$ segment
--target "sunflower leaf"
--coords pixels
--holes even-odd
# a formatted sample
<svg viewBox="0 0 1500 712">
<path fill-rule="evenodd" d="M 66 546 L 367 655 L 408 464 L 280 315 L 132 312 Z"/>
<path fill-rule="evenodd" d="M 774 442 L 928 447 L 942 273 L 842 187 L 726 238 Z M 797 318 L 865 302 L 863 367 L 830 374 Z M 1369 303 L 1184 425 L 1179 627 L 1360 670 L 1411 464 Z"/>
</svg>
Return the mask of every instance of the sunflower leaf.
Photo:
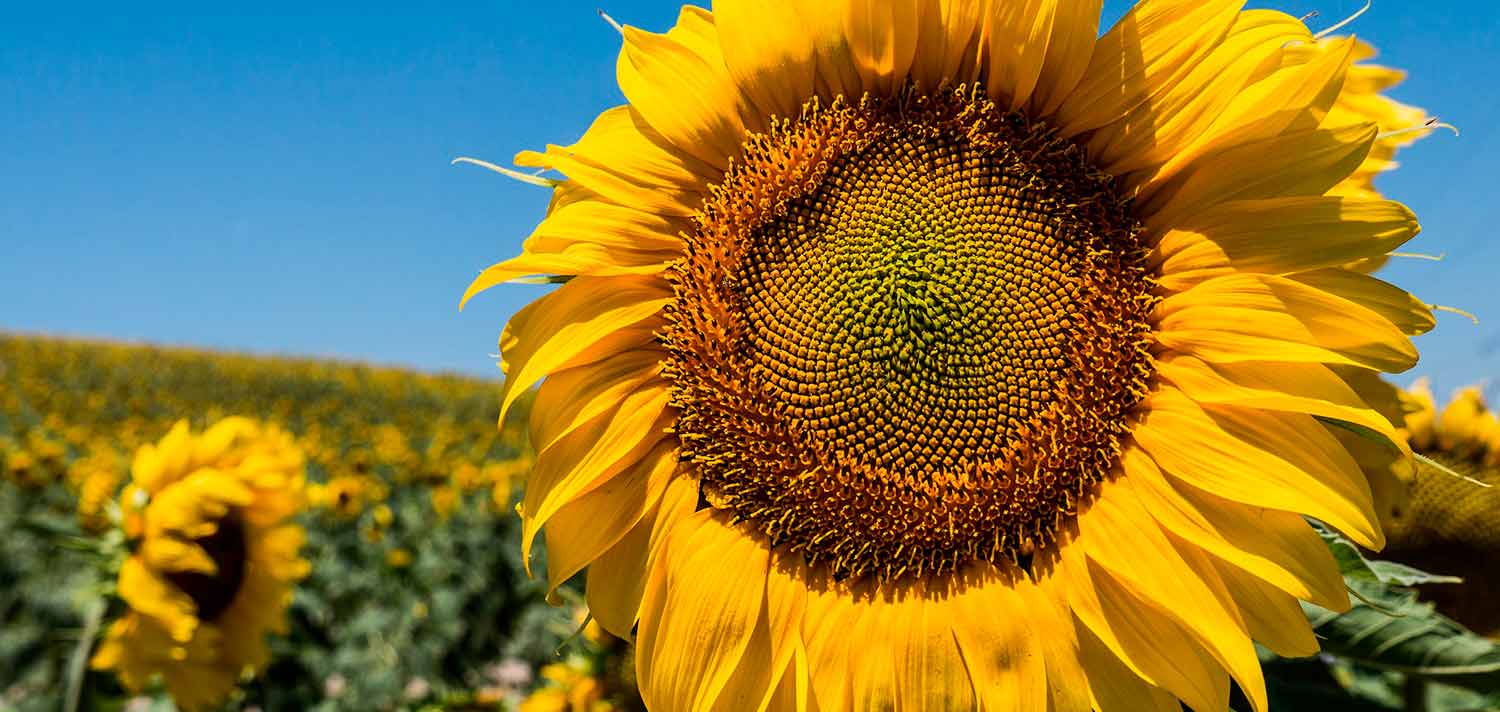
<svg viewBox="0 0 1500 712">
<path fill-rule="evenodd" d="M 1500 691 L 1500 647 L 1434 611 L 1432 605 L 1418 600 L 1414 592 L 1396 589 L 1377 582 L 1350 579 L 1349 584 L 1361 599 L 1376 602 L 1378 606 L 1355 604 L 1347 613 L 1337 614 L 1312 604 L 1302 604 L 1325 652 L 1373 668 L 1433 679 L 1488 694 Z"/>
<path fill-rule="evenodd" d="M 1336 531 L 1320 522 L 1312 521 L 1312 525 L 1322 538 L 1334 556 L 1346 581 L 1356 581 L 1404 587 L 1426 584 L 1449 583 L 1462 583 L 1462 578 L 1429 573 L 1400 563 L 1367 559 L 1357 546 Z"/>
<path fill-rule="evenodd" d="M 1356 423 L 1324 416 L 1314 416 L 1315 419 L 1324 424 L 1344 430 L 1364 439 L 1380 445 L 1391 452 L 1400 453 L 1402 448 L 1386 436 L 1372 429 Z"/>
<path fill-rule="evenodd" d="M 1429 573 L 1401 563 L 1379 560 L 1366 560 L 1366 564 L 1381 582 L 1396 586 L 1408 587 L 1426 584 L 1458 584 L 1463 583 L 1463 579 L 1456 576 Z"/>
</svg>

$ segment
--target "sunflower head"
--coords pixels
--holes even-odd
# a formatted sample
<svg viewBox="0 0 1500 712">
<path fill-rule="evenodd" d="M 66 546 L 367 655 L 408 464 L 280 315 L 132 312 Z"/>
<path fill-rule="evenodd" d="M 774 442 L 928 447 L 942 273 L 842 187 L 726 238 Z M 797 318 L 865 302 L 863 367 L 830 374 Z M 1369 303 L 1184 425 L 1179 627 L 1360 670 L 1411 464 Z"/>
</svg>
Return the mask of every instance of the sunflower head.
<svg viewBox="0 0 1500 712">
<path fill-rule="evenodd" d="M 1338 109 L 1359 50 L 1352 40 L 1320 41 L 1295 17 L 1224 1 L 1144 0 L 1101 37 L 1098 2 L 722 0 L 710 12 L 688 6 L 664 35 L 624 26 L 618 78 L 629 104 L 605 111 L 574 145 L 519 153 L 515 163 L 566 177 L 521 176 L 555 189 L 548 214 L 516 257 L 484 271 L 465 296 L 511 279 L 542 274 L 562 286 L 518 312 L 501 335 L 505 409 L 540 379 L 529 427 L 536 456 L 522 504 L 524 547 L 545 536 L 553 587 L 587 568 L 587 602 L 607 631 L 636 638 L 636 673 L 645 702 L 658 709 L 800 709 L 936 708 L 1110 710 L 1224 709 L 1232 678 L 1260 711 L 1266 702 L 1252 638 L 1290 656 L 1317 650 L 1296 599 L 1338 608 L 1348 604 L 1334 561 L 1303 517 L 1316 517 L 1372 548 L 1383 544 L 1362 441 L 1376 440 L 1385 464 L 1408 453 L 1359 383 L 1416 362 L 1409 336 L 1432 328 L 1431 310 L 1410 295 L 1351 266 L 1381 257 L 1417 234 L 1416 218 L 1399 203 L 1335 192 L 1369 157 L 1380 128 Z"/>
<path fill-rule="evenodd" d="M 128 610 L 111 625 L 92 662 L 94 668 L 114 670 L 128 689 L 139 692 L 159 676 L 176 702 L 187 709 L 200 709 L 222 702 L 243 674 L 260 669 L 268 662 L 267 633 L 285 631 L 284 610 L 290 602 L 292 584 L 307 574 L 307 563 L 299 557 L 304 531 L 289 520 L 304 507 L 303 458 L 290 436 L 277 428 L 232 416 L 196 435 L 181 421 L 159 443 L 142 445 L 133 460 L 130 482 L 120 500 L 132 552 L 118 571 L 118 591 Z"/>
<path fill-rule="evenodd" d="M 1493 592 L 1500 587 L 1500 579 L 1491 563 L 1500 555 L 1500 494 L 1494 486 L 1500 485 L 1500 419 L 1484 400 L 1480 387 L 1468 387 L 1458 390 L 1444 407 L 1439 409 L 1424 378 L 1400 394 L 1407 409 L 1396 420 L 1414 450 L 1429 458 L 1415 466 L 1396 509 L 1386 517 L 1389 544 L 1384 556 L 1436 573 L 1457 575 L 1464 583 L 1425 586 L 1421 593 L 1442 611 L 1484 635 L 1500 636 L 1500 613 L 1494 605 Z"/>
</svg>

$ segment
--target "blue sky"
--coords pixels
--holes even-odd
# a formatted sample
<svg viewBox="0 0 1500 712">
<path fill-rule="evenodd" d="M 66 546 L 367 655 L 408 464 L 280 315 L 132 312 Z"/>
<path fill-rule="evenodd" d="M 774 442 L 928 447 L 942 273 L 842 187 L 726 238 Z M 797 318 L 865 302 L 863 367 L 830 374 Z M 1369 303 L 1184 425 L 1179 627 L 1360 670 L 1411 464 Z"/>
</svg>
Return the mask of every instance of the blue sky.
<svg viewBox="0 0 1500 712">
<path fill-rule="evenodd" d="M 347 358 L 490 375 L 498 330 L 511 312 L 539 293 L 540 287 L 507 287 L 485 294 L 460 314 L 456 299 L 475 273 L 518 247 L 545 208 L 546 192 L 448 161 L 464 154 L 505 162 L 519 149 L 573 141 L 597 112 L 621 101 L 612 76 L 619 38 L 594 12 L 599 4 L 622 22 L 663 30 L 677 14 L 669 0 L 381 4 L 285 3 L 153 3 L 130 5 L 28 3 L 9 8 L 0 29 L 0 329 Z M 1421 339 L 1425 362 L 1413 374 L 1432 374 L 1440 391 L 1500 373 L 1500 252 L 1489 234 L 1500 218 L 1493 177 L 1500 162 L 1500 94 L 1492 66 L 1500 53 L 1500 8 L 1489 2 L 1380 2 L 1351 28 L 1383 49 L 1382 60 L 1413 72 L 1395 95 L 1465 129 L 1461 138 L 1438 134 L 1402 155 L 1405 166 L 1380 185 L 1418 211 L 1426 230 L 1411 249 L 1447 255 L 1445 261 L 1400 263 L 1384 275 L 1436 302 L 1477 312 L 1483 324 L 1445 315 L 1436 334 Z M 1300 15 L 1317 10 L 1322 27 L 1358 9 L 1355 0 L 1289 0 L 1269 5 Z M 1130 3 L 1108 0 L 1105 15 L 1112 20 Z"/>
</svg>

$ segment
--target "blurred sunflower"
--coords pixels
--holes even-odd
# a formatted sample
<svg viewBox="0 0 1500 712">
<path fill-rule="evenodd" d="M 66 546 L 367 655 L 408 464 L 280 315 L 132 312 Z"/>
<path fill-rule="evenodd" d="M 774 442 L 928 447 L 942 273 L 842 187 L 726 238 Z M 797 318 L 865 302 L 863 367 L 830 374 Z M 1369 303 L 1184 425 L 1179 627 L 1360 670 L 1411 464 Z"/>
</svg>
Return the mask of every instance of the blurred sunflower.
<svg viewBox="0 0 1500 712">
<path fill-rule="evenodd" d="M 541 675 L 545 682 L 543 686 L 529 695 L 517 705 L 518 712 L 613 712 L 617 708 L 604 698 L 604 686 L 591 672 L 584 660 L 571 660 L 550 664 L 542 668 Z"/>
<path fill-rule="evenodd" d="M 68 477 L 78 499 L 78 513 L 81 525 L 85 530 L 97 532 L 108 528 L 109 522 L 106 510 L 108 504 L 114 500 L 124 479 L 125 470 L 123 458 L 109 448 L 95 451 L 69 465 Z"/>
<path fill-rule="evenodd" d="M 389 495 L 389 488 L 377 478 L 367 474 L 354 473 L 337 475 L 322 483 L 310 484 L 307 488 L 307 498 L 310 506 L 328 510 L 338 517 L 346 519 L 352 518 L 363 512 L 368 505 L 385 500 Z"/>
<path fill-rule="evenodd" d="M 288 520 L 303 507 L 303 457 L 287 433 L 246 419 L 231 416 L 195 436 L 183 420 L 156 444 L 144 444 L 134 456 L 130 481 L 121 497 L 125 531 L 134 552 L 123 562 L 118 575 L 118 593 L 129 610 L 111 625 L 91 663 L 97 669 L 113 669 L 127 689 L 139 693 L 158 675 L 177 704 L 189 710 L 206 708 L 224 701 L 243 674 L 263 668 L 268 661 L 267 632 L 285 633 L 284 610 L 290 602 L 292 584 L 307 574 L 308 565 L 299 555 L 304 530 Z"/>
<path fill-rule="evenodd" d="M 1400 441 L 1343 376 L 1408 369 L 1418 357 L 1407 336 L 1431 328 L 1429 308 L 1399 289 L 1342 265 L 1383 254 L 1417 234 L 1416 218 L 1397 202 L 1326 194 L 1365 162 L 1380 129 L 1333 113 L 1358 50 L 1353 40 L 1320 43 L 1297 18 L 1221 0 L 1144 0 L 1100 38 L 1098 1 L 726 2 L 709 12 L 688 6 L 665 35 L 625 27 L 617 77 L 629 104 L 605 111 L 575 145 L 518 154 L 517 165 L 561 171 L 567 181 L 496 170 L 555 187 L 550 211 L 517 257 L 484 271 L 464 296 L 525 275 L 550 275 L 563 285 L 520 311 L 502 333 L 503 411 L 543 376 L 529 423 L 537 458 L 522 502 L 524 548 L 544 531 L 553 588 L 587 567 L 587 603 L 609 632 L 637 637 L 636 676 L 647 705 L 656 710 L 941 708 L 1119 710 L 1226 709 L 1232 678 L 1261 711 L 1267 702 L 1252 639 L 1292 657 L 1318 650 L 1296 598 L 1341 610 L 1348 602 L 1334 560 L 1302 516 L 1324 520 L 1368 547 L 1383 543 L 1365 471 L 1333 432 L 1349 423 Z"/>
<path fill-rule="evenodd" d="M 1385 557 L 1437 573 L 1456 575 L 1464 579 L 1462 585 L 1434 585 L 1422 588 L 1423 597 L 1436 603 L 1439 609 L 1483 635 L 1500 636 L 1500 575 L 1493 563 L 1500 557 L 1500 418 L 1487 406 L 1478 387 L 1462 388 L 1440 412 L 1425 381 L 1420 381 L 1402 395 L 1407 407 L 1404 430 L 1413 449 L 1454 472 L 1492 486 L 1486 489 L 1425 463 L 1419 463 L 1409 484 L 1407 496 L 1386 520 L 1389 544 Z"/>
</svg>

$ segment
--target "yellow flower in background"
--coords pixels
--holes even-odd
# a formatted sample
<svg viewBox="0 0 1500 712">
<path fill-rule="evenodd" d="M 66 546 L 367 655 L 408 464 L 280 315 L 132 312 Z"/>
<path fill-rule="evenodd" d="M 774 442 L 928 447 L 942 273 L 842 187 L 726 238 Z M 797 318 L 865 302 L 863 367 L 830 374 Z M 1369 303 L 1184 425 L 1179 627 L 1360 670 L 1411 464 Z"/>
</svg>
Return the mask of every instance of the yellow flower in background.
<svg viewBox="0 0 1500 712">
<path fill-rule="evenodd" d="M 265 635 L 286 632 L 284 612 L 291 599 L 293 583 L 306 575 L 309 565 L 298 555 L 305 534 L 290 518 L 303 508 L 303 458 L 289 434 L 244 418 L 230 417 L 195 435 L 183 420 L 156 444 L 145 444 L 135 454 L 130 483 L 121 499 L 133 552 L 118 572 L 118 592 L 129 610 L 109 628 L 91 663 L 97 669 L 112 669 L 129 691 L 140 692 L 159 676 L 179 707 L 201 710 L 224 701 L 243 674 L 261 670 L 270 661 Z"/>
<path fill-rule="evenodd" d="M 109 523 L 106 514 L 106 507 L 117 495 L 126 475 L 126 469 L 120 456 L 111 450 L 101 449 L 70 464 L 68 477 L 77 494 L 79 520 L 86 531 L 99 531 L 108 527 Z"/>
<path fill-rule="evenodd" d="M 457 506 L 460 493 L 456 488 L 447 484 L 432 487 L 430 493 L 431 505 L 441 521 L 449 518 Z"/>
<path fill-rule="evenodd" d="M 545 682 L 543 687 L 535 691 L 519 704 L 519 712 L 612 712 L 616 707 L 603 699 L 604 685 L 593 676 L 582 661 L 571 660 L 544 666 L 540 673 Z"/>
<path fill-rule="evenodd" d="M 1454 575 L 1464 578 L 1464 584 L 1445 584 L 1423 587 L 1423 597 L 1436 603 L 1439 609 L 1483 635 L 1500 637 L 1500 609 L 1494 596 L 1500 589 L 1500 572 L 1494 564 L 1500 557 L 1500 419 L 1484 400 L 1477 386 L 1459 390 L 1444 408 L 1438 410 L 1425 379 L 1403 393 L 1407 408 L 1403 424 L 1412 448 L 1458 474 L 1491 485 L 1488 489 L 1420 462 L 1409 482 L 1406 497 L 1386 521 L 1389 544 L 1384 556 L 1435 573 Z"/>
<path fill-rule="evenodd" d="M 393 524 L 395 517 L 393 510 L 387 505 L 383 503 L 372 508 L 370 518 L 361 525 L 361 535 L 369 543 L 377 543 L 383 539 L 386 530 Z"/>
<path fill-rule="evenodd" d="M 487 483 L 485 471 L 480 467 L 468 461 L 459 464 L 455 469 L 451 478 L 453 486 L 463 492 L 471 492 L 483 487 Z"/>
<path fill-rule="evenodd" d="M 386 565 L 392 568 L 406 568 L 412 563 L 413 559 L 411 552 L 403 548 L 396 548 L 388 551 L 385 556 Z"/>
<path fill-rule="evenodd" d="M 1377 56 L 1376 48 L 1362 41 L 1357 41 L 1354 58 L 1357 63 L 1351 66 L 1342 90 L 1330 113 L 1333 120 L 1350 123 L 1365 121 L 1377 124 L 1381 134 L 1372 145 L 1369 153 L 1357 169 L 1334 190 L 1334 194 L 1368 198 L 1380 198 L 1380 193 L 1373 187 L 1376 176 L 1399 166 L 1393 158 L 1399 150 L 1428 135 L 1431 130 L 1420 130 L 1430 122 L 1430 115 L 1422 109 L 1404 104 L 1388 97 L 1384 93 L 1403 82 L 1407 74 L 1403 71 L 1364 62 Z"/>
<path fill-rule="evenodd" d="M 354 473 L 337 475 L 322 483 L 308 485 L 308 498 L 310 506 L 329 510 L 337 516 L 346 519 L 354 517 L 365 510 L 370 504 L 384 500 L 389 495 L 389 488 L 377 478 L 370 475 Z"/>
<path fill-rule="evenodd" d="M 1342 610 L 1348 602 L 1336 564 L 1303 515 L 1326 521 L 1366 547 L 1383 545 L 1367 474 L 1328 421 L 1347 421 L 1396 441 L 1396 431 L 1348 383 L 1360 375 L 1407 370 L 1418 356 L 1407 336 L 1432 328 L 1430 309 L 1398 288 L 1342 265 L 1385 254 L 1417 234 L 1416 218 L 1398 202 L 1328 194 L 1366 162 L 1381 127 L 1335 109 L 1360 51 L 1354 40 L 1319 42 L 1297 18 L 1221 0 L 1143 0 L 1101 38 L 1098 0 L 1024 2 L 723 0 L 710 12 L 689 6 L 665 35 L 625 27 L 617 77 L 629 104 L 605 111 L 575 145 L 519 153 L 519 166 L 560 171 L 566 181 L 494 169 L 555 187 L 549 212 L 517 257 L 484 271 L 464 297 L 518 277 L 555 274 L 562 286 L 519 311 L 501 335 L 504 409 L 544 376 L 530 420 L 536 461 L 522 501 L 525 549 L 544 533 L 552 588 L 587 568 L 587 603 L 607 631 L 635 638 L 640 691 L 652 710 L 796 708 L 809 693 L 820 710 L 898 708 L 1112 710 L 1226 709 L 1232 679 L 1258 711 L 1268 704 L 1253 639 L 1286 656 L 1318 650 L 1296 599 Z"/>
</svg>

